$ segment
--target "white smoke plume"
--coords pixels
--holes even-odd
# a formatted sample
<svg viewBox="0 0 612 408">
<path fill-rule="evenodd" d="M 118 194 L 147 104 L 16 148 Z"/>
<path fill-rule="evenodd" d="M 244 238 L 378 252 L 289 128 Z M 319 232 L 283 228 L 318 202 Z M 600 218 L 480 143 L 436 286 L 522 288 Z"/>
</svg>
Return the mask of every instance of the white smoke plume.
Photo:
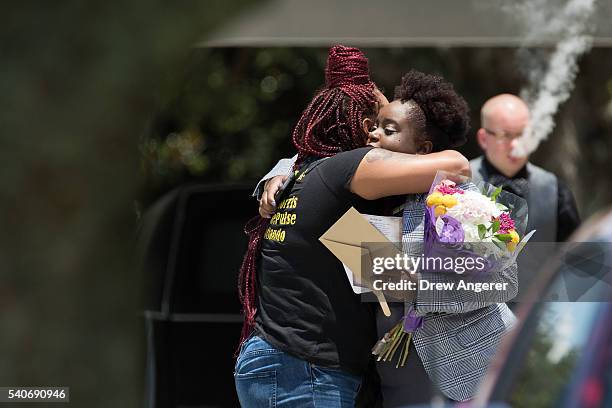
<svg viewBox="0 0 612 408">
<path fill-rule="evenodd" d="M 521 91 L 521 95 L 529 104 L 531 115 L 530 122 L 523 135 L 519 140 L 512 153 L 516 156 L 525 156 L 536 150 L 540 143 L 548 137 L 554 127 L 554 116 L 560 105 L 568 99 L 574 86 L 574 81 L 578 72 L 578 58 L 591 48 L 594 29 L 592 19 L 595 9 L 595 0 L 568 0 L 564 7 L 559 7 L 559 0 L 529 0 L 504 6 L 503 9 L 514 17 L 527 33 L 523 45 L 535 45 L 553 38 L 558 40 L 552 53 L 541 49 L 521 48 L 517 53 L 520 67 L 526 72 L 528 83 Z"/>
</svg>

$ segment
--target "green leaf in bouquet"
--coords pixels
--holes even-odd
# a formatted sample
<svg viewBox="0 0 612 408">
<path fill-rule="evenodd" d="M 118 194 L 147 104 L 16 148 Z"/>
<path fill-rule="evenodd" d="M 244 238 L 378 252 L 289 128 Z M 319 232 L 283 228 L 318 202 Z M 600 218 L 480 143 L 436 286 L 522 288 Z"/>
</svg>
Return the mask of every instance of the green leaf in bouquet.
<svg viewBox="0 0 612 408">
<path fill-rule="evenodd" d="M 508 206 L 507 208 L 504 204 L 497 202 L 495 204 L 497 209 L 501 210 L 502 211 L 508 211 Z"/>
<path fill-rule="evenodd" d="M 493 236 L 503 242 L 509 242 L 512 240 L 512 236 L 509 234 L 497 234 Z"/>
<path fill-rule="evenodd" d="M 502 190 L 502 187 L 500 186 L 495 189 L 495 190 L 492 194 L 490 198 L 491 198 L 491 201 L 496 201 L 497 197 L 498 197 Z"/>
<path fill-rule="evenodd" d="M 500 249 L 503 251 L 506 251 L 507 249 L 506 245 L 502 242 L 501 241 L 493 240 L 492 242 Z"/>
<path fill-rule="evenodd" d="M 479 237 L 481 240 L 484 239 L 485 235 L 486 235 L 487 229 L 484 224 L 478 224 L 478 231 Z"/>
<path fill-rule="evenodd" d="M 500 221 L 498 220 L 496 220 L 492 223 L 491 227 L 492 229 L 492 233 L 496 233 L 499 229 L 500 225 Z"/>
</svg>

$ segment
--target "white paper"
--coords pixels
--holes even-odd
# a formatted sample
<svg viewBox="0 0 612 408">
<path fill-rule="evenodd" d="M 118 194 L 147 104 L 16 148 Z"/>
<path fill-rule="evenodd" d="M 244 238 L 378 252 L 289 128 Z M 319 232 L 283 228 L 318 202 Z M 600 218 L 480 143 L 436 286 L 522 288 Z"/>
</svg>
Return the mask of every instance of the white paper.
<svg viewBox="0 0 612 408">
<path fill-rule="evenodd" d="M 365 214 L 363 214 L 365 218 L 387 238 L 390 242 L 395 243 L 401 242 L 402 235 L 401 225 L 402 227 L 402 217 L 380 216 Z"/>
<path fill-rule="evenodd" d="M 343 265 L 343 266 L 350 284 L 354 293 L 359 294 L 370 292 L 372 292 L 372 290 L 368 288 L 359 286 L 358 285 L 354 285 L 353 280 L 353 274 L 351 270 L 344 264 Z"/>
</svg>

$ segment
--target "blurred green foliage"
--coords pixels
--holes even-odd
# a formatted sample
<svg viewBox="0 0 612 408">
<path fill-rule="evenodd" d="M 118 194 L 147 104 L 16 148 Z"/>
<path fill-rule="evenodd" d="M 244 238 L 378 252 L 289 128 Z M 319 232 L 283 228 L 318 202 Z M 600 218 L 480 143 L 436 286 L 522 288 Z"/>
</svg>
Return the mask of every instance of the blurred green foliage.
<svg viewBox="0 0 612 408">
<path fill-rule="evenodd" d="M 530 341 L 530 346 L 522 364 L 518 377 L 512 390 L 509 401 L 512 407 L 519 408 L 547 408 L 556 406 L 562 401 L 564 388 L 568 385 L 579 361 L 584 347 L 583 340 L 577 340 L 566 336 L 584 339 L 586 329 L 576 322 L 581 319 L 589 319 L 588 304 L 580 304 L 575 311 L 580 318 L 572 317 L 570 326 L 571 330 L 567 330 L 567 323 L 564 324 L 558 310 L 567 311 L 555 303 L 548 303 L 543 306 L 535 333 Z"/>
<path fill-rule="evenodd" d="M 187 175 L 210 181 L 225 182 L 257 178 L 278 156 L 278 151 L 291 151 L 290 136 L 292 125 L 316 89 L 322 85 L 326 50 L 314 49 L 193 49 L 189 65 L 160 89 L 160 111 L 152 120 L 149 132 L 141 145 L 143 156 L 143 167 L 154 189 L 167 188 L 182 180 Z M 174 139 L 182 141 L 182 145 L 174 143 Z M 191 154 L 197 151 L 199 158 Z"/>
<path fill-rule="evenodd" d="M 555 406 L 562 394 L 563 388 L 568 384 L 579 355 L 578 350 L 571 350 L 557 361 L 548 357 L 555 341 L 551 338 L 549 333 L 543 331 L 538 333 L 528 354 L 523 369 L 511 396 L 510 403 L 513 408 L 547 408 Z"/>
</svg>

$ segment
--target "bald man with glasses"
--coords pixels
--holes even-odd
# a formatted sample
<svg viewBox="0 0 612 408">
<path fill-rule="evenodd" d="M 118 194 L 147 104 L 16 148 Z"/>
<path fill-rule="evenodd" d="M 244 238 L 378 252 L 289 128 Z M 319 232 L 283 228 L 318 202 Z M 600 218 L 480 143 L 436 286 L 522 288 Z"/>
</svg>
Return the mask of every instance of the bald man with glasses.
<svg viewBox="0 0 612 408">
<path fill-rule="evenodd" d="M 477 140 L 485 155 L 470 161 L 473 179 L 481 179 L 505 189 L 526 199 L 529 207 L 529 221 L 527 230 L 536 229 L 537 231 L 532 241 L 547 242 L 564 242 L 578 226 L 580 221 L 573 194 L 566 185 L 553 174 L 528 162 L 528 157 L 513 157 L 511 153 L 517 139 L 521 136 L 529 121 L 530 114 L 526 103 L 517 96 L 509 94 L 499 94 L 486 101 L 481 110 L 481 127 L 477 132 Z M 557 211 L 551 211 L 552 207 Z"/>
</svg>

